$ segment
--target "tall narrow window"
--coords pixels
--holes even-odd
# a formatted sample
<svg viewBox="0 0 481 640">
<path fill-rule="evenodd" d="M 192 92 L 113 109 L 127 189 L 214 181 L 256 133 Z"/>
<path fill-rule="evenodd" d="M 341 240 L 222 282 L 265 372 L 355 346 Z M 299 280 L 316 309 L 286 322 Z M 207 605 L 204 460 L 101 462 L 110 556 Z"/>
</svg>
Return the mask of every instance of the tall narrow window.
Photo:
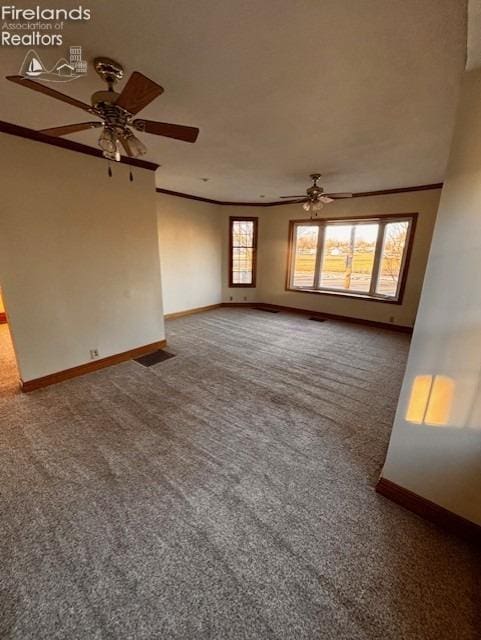
<svg viewBox="0 0 481 640">
<path fill-rule="evenodd" d="M 399 302 L 402 295 L 402 286 L 407 268 L 408 254 L 414 231 L 415 215 L 400 215 L 365 219 L 335 220 L 316 220 L 293 222 L 291 226 L 291 237 L 288 288 L 321 293 L 341 294 L 394 302 Z"/>
<path fill-rule="evenodd" d="M 230 242 L 229 287 L 255 287 L 256 279 L 256 258 L 257 236 L 257 218 L 249 217 L 240 217 L 236 218 L 230 217 Z"/>
</svg>

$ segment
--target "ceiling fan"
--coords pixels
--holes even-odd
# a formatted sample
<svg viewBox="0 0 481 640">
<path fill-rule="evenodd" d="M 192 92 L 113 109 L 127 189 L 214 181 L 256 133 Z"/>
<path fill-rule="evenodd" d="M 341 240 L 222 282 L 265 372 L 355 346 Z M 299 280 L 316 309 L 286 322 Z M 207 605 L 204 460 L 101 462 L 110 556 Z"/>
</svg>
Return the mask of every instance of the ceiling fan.
<svg viewBox="0 0 481 640">
<path fill-rule="evenodd" d="M 309 175 L 312 181 L 312 185 L 306 189 L 306 195 L 290 196 L 281 196 L 282 199 L 290 199 L 294 203 L 304 203 L 302 208 L 306 211 L 316 215 L 322 209 L 324 205 L 334 201 L 336 199 L 348 198 L 352 197 L 352 193 L 325 193 L 323 188 L 317 184 L 321 176 L 321 173 L 314 173 Z"/>
<path fill-rule="evenodd" d="M 8 80 L 79 108 L 94 116 L 99 117 L 100 121 L 90 121 L 46 129 L 40 132 L 53 136 L 62 136 L 93 128 L 102 128 L 98 143 L 105 157 L 111 160 L 121 161 L 121 147 L 129 157 L 137 157 L 147 153 L 147 148 L 135 135 L 132 130 L 163 136 L 192 143 L 197 140 L 199 128 L 142 119 L 134 119 L 135 115 L 163 93 L 164 88 L 137 71 L 133 72 L 121 92 L 117 93 L 114 89 L 114 84 L 124 77 L 123 67 L 118 63 L 108 58 L 101 57 L 94 60 L 94 67 L 99 76 L 107 83 L 108 89 L 95 92 L 90 99 L 92 106 L 44 85 L 22 76 L 7 76 Z"/>
</svg>

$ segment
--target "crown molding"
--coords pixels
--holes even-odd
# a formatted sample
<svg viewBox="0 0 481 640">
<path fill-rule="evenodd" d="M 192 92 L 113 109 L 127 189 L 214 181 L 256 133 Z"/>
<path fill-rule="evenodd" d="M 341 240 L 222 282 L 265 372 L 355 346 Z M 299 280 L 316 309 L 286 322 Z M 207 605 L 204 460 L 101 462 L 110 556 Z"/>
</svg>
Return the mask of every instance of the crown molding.
<svg viewBox="0 0 481 640">
<path fill-rule="evenodd" d="M 168 195 L 198 201 L 219 205 L 228 206 L 257 207 L 285 206 L 293 203 L 285 200 L 266 202 L 251 202 L 223 201 L 170 190 L 161 188 L 156 188 L 156 192 Z M 403 193 L 439 189 L 443 188 L 443 183 L 434 183 L 432 184 L 422 185 L 406 187 L 364 192 L 353 193 L 352 197 L 356 198 L 361 197 L 399 194 Z"/>
<path fill-rule="evenodd" d="M 193 200 L 203 202 L 220 205 L 225 204 L 234 204 L 236 203 L 230 203 L 224 202 L 217 200 L 208 198 L 184 193 L 165 189 L 156 187 L 156 192 L 172 196 Z M 238 204 L 242 203 L 237 203 Z"/>
<path fill-rule="evenodd" d="M 405 187 L 374 191 L 363 192 L 353 193 L 353 197 L 364 197 L 384 195 L 391 195 L 404 193 L 411 192 L 424 191 L 429 190 L 442 189 L 444 183 L 435 183 L 423 185 Z"/>
<path fill-rule="evenodd" d="M 15 136 L 20 137 L 84 154 L 99 158 L 104 159 L 101 149 L 99 149 L 66 139 L 51 136 L 35 130 L 4 121 L 0 121 L 0 132 Z M 121 163 L 154 171 L 160 166 L 158 164 L 138 159 L 121 156 L 120 164 Z"/>
</svg>

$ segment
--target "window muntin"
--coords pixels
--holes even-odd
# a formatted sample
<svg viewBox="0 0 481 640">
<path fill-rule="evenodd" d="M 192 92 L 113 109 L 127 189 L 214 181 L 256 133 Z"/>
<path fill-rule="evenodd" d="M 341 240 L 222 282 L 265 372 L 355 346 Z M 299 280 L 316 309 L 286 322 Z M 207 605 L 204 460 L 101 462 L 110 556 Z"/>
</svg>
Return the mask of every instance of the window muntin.
<svg viewBox="0 0 481 640">
<path fill-rule="evenodd" d="M 251 287 L 255 286 L 256 253 L 257 239 L 257 218 L 230 218 L 230 257 L 229 280 L 229 286 L 234 287 Z"/>
<path fill-rule="evenodd" d="M 399 216 L 368 219 L 303 221 L 294 223 L 291 240 L 291 257 L 290 274 L 288 286 L 292 289 L 326 293 L 350 295 L 392 301 L 398 301 L 405 268 L 407 251 L 413 228 L 414 216 Z M 317 239 L 316 249 L 313 253 L 313 246 Z"/>
</svg>

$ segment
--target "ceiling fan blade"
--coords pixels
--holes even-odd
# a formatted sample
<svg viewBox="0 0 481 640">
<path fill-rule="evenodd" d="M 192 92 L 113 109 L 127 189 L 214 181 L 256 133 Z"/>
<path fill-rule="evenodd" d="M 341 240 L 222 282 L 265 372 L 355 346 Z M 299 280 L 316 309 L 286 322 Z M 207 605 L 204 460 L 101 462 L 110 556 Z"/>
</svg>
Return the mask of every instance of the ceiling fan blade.
<svg viewBox="0 0 481 640">
<path fill-rule="evenodd" d="M 152 133 L 157 136 L 164 136 L 168 138 L 175 138 L 175 140 L 182 140 L 185 142 L 195 142 L 199 133 L 199 129 L 196 127 L 187 127 L 181 124 L 172 124 L 168 122 L 157 122 L 154 120 L 134 120 L 132 124 L 139 131 L 143 131 L 146 133 Z"/>
<path fill-rule="evenodd" d="M 307 201 L 308 199 L 307 197 L 303 197 L 301 198 L 297 198 L 293 199 L 288 202 L 285 203 L 287 204 L 298 203 L 302 203 Z"/>
<path fill-rule="evenodd" d="M 7 76 L 7 80 L 41 93 L 79 108 L 90 113 L 95 113 L 95 110 L 89 105 L 69 96 L 47 86 L 29 79 L 25 78 L 22 76 Z"/>
<path fill-rule="evenodd" d="M 131 150 L 127 140 L 122 136 L 119 136 L 119 139 L 125 151 L 126 155 L 130 157 L 134 157 L 134 155 Z"/>
<path fill-rule="evenodd" d="M 319 197 L 319 200 L 325 204 L 326 204 L 330 203 L 334 201 L 334 199 L 324 194 Z"/>
<path fill-rule="evenodd" d="M 290 196 L 280 196 L 281 199 L 285 199 L 300 198 L 304 198 L 307 196 L 303 195 L 294 195 Z"/>
<path fill-rule="evenodd" d="M 353 197 L 353 194 L 351 193 L 326 193 L 322 195 L 324 195 L 328 197 L 333 199 L 344 198 L 349 198 Z"/>
<path fill-rule="evenodd" d="M 199 133 L 199 129 L 194 127 L 180 125 L 139 119 L 133 121 L 133 125 L 137 130 L 152 134 L 168 137 L 187 142 L 194 143 L 197 139 Z"/>
<path fill-rule="evenodd" d="M 83 122 L 85 123 L 80 123 L 68 125 L 46 129 L 40 130 L 40 132 L 51 136 L 61 136 L 89 129 L 94 128 L 102 127 L 102 123 L 98 122 Z"/>
<path fill-rule="evenodd" d="M 116 101 L 116 105 L 121 107 L 132 114 L 136 114 L 144 108 L 157 97 L 163 93 L 164 89 L 159 85 L 139 72 L 133 72 Z"/>
</svg>

